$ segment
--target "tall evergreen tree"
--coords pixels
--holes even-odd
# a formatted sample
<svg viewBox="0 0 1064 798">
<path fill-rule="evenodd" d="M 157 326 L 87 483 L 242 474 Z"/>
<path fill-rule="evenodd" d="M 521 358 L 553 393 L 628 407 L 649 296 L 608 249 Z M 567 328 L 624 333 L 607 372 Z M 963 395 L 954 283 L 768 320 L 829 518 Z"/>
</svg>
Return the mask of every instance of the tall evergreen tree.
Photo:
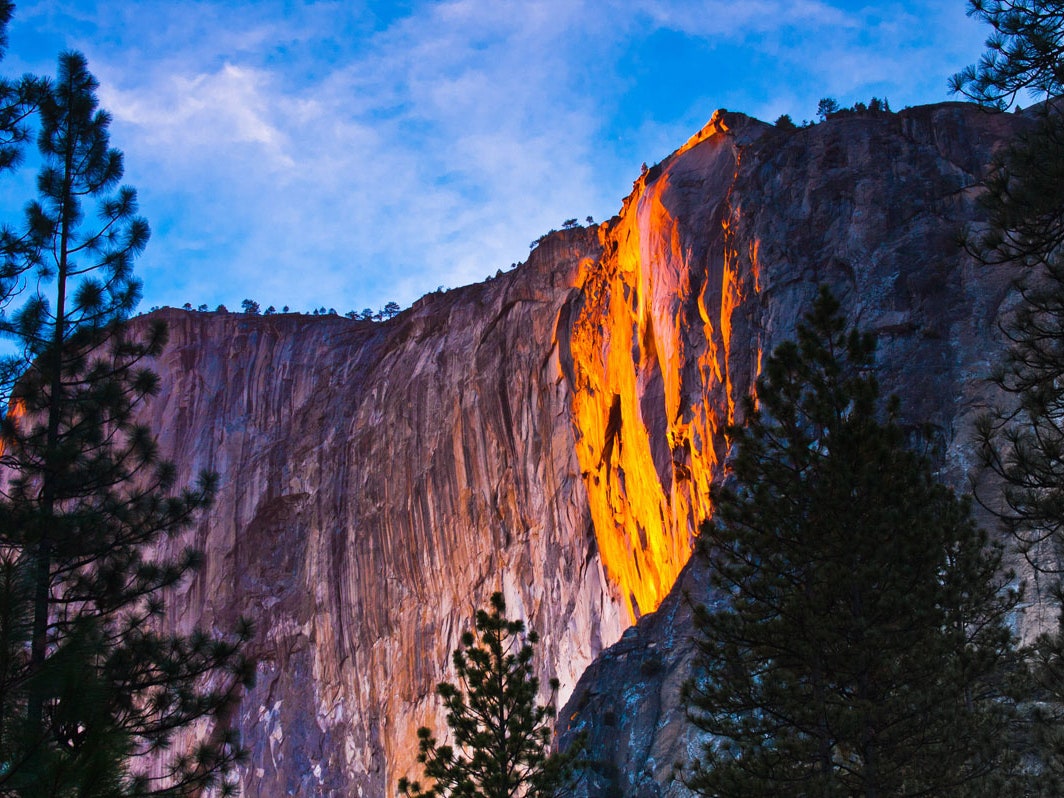
<svg viewBox="0 0 1064 798">
<path fill-rule="evenodd" d="M 1010 357 L 994 377 L 999 386 L 1017 399 L 1016 404 L 984 419 L 980 431 L 985 461 L 1003 480 L 1005 503 L 1002 514 L 1036 569 L 1055 572 L 1064 564 L 1064 344 L 1064 107 L 1058 98 L 1064 91 L 1064 3 L 1054 0 L 971 0 L 969 13 L 986 21 L 992 30 L 983 59 L 952 77 L 952 88 L 988 106 L 1004 108 L 1025 91 L 1044 101 L 1034 112 L 1035 126 L 1006 151 L 987 181 L 983 204 L 989 220 L 971 235 L 972 251 L 985 262 L 1015 264 L 1021 300 L 1015 312 L 1002 323 L 1011 344 Z"/>
<path fill-rule="evenodd" d="M 419 762 L 424 765 L 425 776 L 434 782 L 428 789 L 403 777 L 399 782 L 399 794 L 413 798 L 549 798 L 567 781 L 580 744 L 563 753 L 551 753 L 553 702 L 541 706 L 535 701 L 540 687 L 533 669 L 534 646 L 538 639 L 534 632 L 525 633 L 524 622 L 505 618 L 505 603 L 501 592 L 491 596 L 491 612 L 478 610 L 475 623 L 476 634 L 467 631 L 453 657 L 459 685 L 444 681 L 436 688 L 447 709 L 447 722 L 455 745 L 440 745 L 428 727 L 419 728 Z M 556 680 L 551 681 L 552 692 L 558 688 Z"/>
<path fill-rule="evenodd" d="M 23 306 L 0 321 L 0 332 L 20 346 L 7 363 L 12 411 L 4 418 L 0 469 L 0 587 L 9 588 L 0 602 L 0 795 L 177 795 L 218 782 L 240 753 L 234 737 L 223 730 L 186 751 L 168 751 L 176 732 L 223 713 L 250 675 L 239 648 L 246 628 L 230 639 L 165 634 L 159 629 L 165 594 L 200 563 L 200 554 L 190 551 L 168 560 L 163 543 L 186 528 L 213 498 L 215 478 L 204 474 L 195 488 L 174 493 L 175 468 L 159 459 L 153 434 L 133 418 L 138 407 L 159 389 L 157 377 L 146 365 L 166 344 L 165 326 L 153 324 L 141 339 L 130 334 L 125 323 L 141 293 L 131 265 L 149 239 L 148 225 L 137 213 L 136 191 L 118 184 L 123 174 L 122 154 L 109 146 L 109 115 L 97 107 L 96 83 L 80 53 L 63 53 L 56 82 L 42 86 L 39 96 L 39 199 L 28 205 L 23 229 L 4 231 L 5 274 L 30 286 Z"/>
<path fill-rule="evenodd" d="M 999 514 L 1037 574 L 1050 575 L 1045 597 L 1055 597 L 1059 616 L 1056 624 L 1049 623 L 1027 651 L 1029 667 L 1026 715 L 1031 722 L 1032 759 L 1041 767 L 1041 794 L 1057 796 L 1064 787 L 1064 592 L 1059 579 L 1064 570 L 1064 251 L 1064 48 L 1064 3 L 1056 0 L 971 0 L 969 13 L 985 21 L 992 29 L 982 60 L 954 76 L 952 88 L 991 108 L 1005 109 L 1024 94 L 1040 102 L 1026 113 L 1034 118 L 1033 128 L 1006 150 L 987 180 L 983 203 L 988 220 L 972 230 L 971 251 L 986 263 L 1014 265 L 1020 302 L 1000 324 L 1010 343 L 1009 356 L 992 378 L 1010 400 L 980 421 L 979 436 L 984 463 L 1001 481 L 1003 502 L 990 495 L 980 498 Z"/>
<path fill-rule="evenodd" d="M 746 425 L 727 430 L 734 452 L 729 480 L 713 489 L 714 517 L 703 527 L 697 546 L 709 570 L 713 594 L 695 607 L 699 667 L 684 692 L 691 719 L 713 737 L 686 775 L 690 786 L 706 796 L 962 796 L 967 785 L 987 784 L 1003 762 L 1002 742 L 1008 719 L 995 688 L 1013 643 L 1005 618 L 1017 601 L 999 573 L 1001 552 L 973 522 L 968 505 L 935 480 L 930 462 L 907 447 L 907 434 L 896 421 L 897 402 L 880 403 L 873 367 L 874 343 L 869 335 L 845 330 L 837 301 L 823 289 L 793 342 L 784 343 L 771 354 L 757 383 L 757 399 L 745 402 Z"/>
</svg>

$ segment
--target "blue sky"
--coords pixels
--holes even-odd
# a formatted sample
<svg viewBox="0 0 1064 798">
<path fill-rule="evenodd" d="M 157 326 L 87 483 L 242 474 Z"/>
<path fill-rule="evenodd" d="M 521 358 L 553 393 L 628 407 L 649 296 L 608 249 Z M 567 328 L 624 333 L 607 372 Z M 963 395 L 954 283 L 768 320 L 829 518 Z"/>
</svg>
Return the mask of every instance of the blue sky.
<svg viewBox="0 0 1064 798">
<path fill-rule="evenodd" d="M 9 76 L 26 71 L 54 75 L 56 54 L 62 49 L 80 49 L 101 83 L 100 102 L 113 114 L 112 143 L 126 154 L 126 182 L 137 188 L 154 237 L 135 269 L 145 282 L 144 305 L 239 305 L 241 299 L 307 310 L 318 306 L 375 310 L 391 299 L 404 306 L 437 287 L 470 284 L 528 257 L 529 242 L 568 218 L 608 218 L 618 210 L 642 162 L 656 163 L 724 107 L 770 121 L 788 112 L 797 122 L 814 117 L 818 98 L 832 95 L 844 105 L 886 95 L 894 108 L 949 99 L 947 77 L 978 58 L 987 29 L 966 16 L 964 0 L 454 0 L 450 2 L 215 2 L 211 0 L 20 0 L 9 32 L 9 51 L 1 67 Z M 13 196 L 12 186 L 32 192 L 32 176 L 8 185 L 1 200 L 7 220 L 16 220 L 25 198 Z"/>
</svg>

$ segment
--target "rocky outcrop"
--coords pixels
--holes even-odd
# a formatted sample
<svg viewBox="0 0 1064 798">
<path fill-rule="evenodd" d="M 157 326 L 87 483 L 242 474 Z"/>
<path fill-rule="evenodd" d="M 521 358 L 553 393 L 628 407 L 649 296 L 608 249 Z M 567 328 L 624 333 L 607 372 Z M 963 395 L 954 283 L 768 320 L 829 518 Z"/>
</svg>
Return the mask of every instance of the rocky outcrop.
<svg viewBox="0 0 1064 798">
<path fill-rule="evenodd" d="M 953 479 L 966 473 L 964 435 L 985 394 L 979 379 L 998 350 L 993 322 L 1007 293 L 1008 274 L 974 265 L 957 242 L 961 222 L 976 215 L 977 183 L 992 153 L 1023 121 L 954 103 L 885 115 L 850 117 L 788 133 L 736 114 L 719 113 L 681 149 L 639 177 L 619 216 L 602 226 L 549 235 L 520 267 L 485 283 L 425 297 L 392 321 L 376 324 L 339 318 L 164 312 L 172 341 L 157 365 L 164 385 L 147 418 L 186 482 L 205 467 L 223 478 L 217 505 L 185 541 L 207 551 L 206 568 L 168 605 L 170 623 L 226 629 L 242 614 L 255 620 L 259 680 L 236 711 L 251 757 L 241 778 L 245 795 L 386 796 L 399 776 L 414 773 L 417 725 L 443 726 L 432 686 L 449 675 L 449 652 L 494 589 L 540 634 L 540 675 L 560 678 L 564 728 L 590 730 L 597 770 L 581 783 L 585 794 L 673 795 L 683 791 L 668 774 L 692 739 L 675 701 L 691 645 L 677 580 L 697 591 L 700 573 L 687 563 L 698 522 L 712 511 L 706 496 L 726 457 L 722 432 L 753 383 L 763 353 L 790 335 L 821 282 L 832 287 L 854 319 L 879 333 L 885 388 L 903 394 L 908 417 L 934 423 Z"/>
<path fill-rule="evenodd" d="M 897 115 L 853 116 L 793 132 L 765 131 L 741 146 L 722 217 L 723 237 L 707 258 L 687 270 L 705 283 L 706 333 L 711 352 L 708 383 L 721 382 L 716 419 L 731 418 L 738 398 L 750 390 L 762 356 L 791 335 L 822 283 L 840 297 L 851 320 L 877 333 L 879 373 L 884 393 L 902 396 L 902 423 L 931 424 L 933 442 L 943 460 L 942 476 L 962 489 L 969 486 L 972 423 L 985 408 L 991 390 L 984 379 L 1004 350 L 995 323 L 1009 296 L 1010 270 L 976 264 L 960 244 L 964 225 L 979 222 L 978 185 L 994 153 L 1025 122 L 958 103 L 907 110 Z M 648 798 L 689 796 L 674 766 L 696 754 L 701 744 L 679 704 L 680 686 L 692 671 L 691 601 L 709 601 L 704 571 L 695 557 L 657 613 L 643 619 L 589 668 L 561 715 L 565 725 L 564 742 L 580 731 L 588 734 L 591 765 L 574 793 L 583 796 L 625 795 Z M 675 205 L 670 214 L 684 239 L 707 238 L 703 221 Z M 672 176 L 688 155 L 679 154 L 662 163 L 658 180 Z M 706 198 L 688 197 L 685 206 L 705 209 L 718 197 L 716 187 Z M 628 202 L 645 202 L 653 182 Z M 754 123 L 734 120 L 738 131 Z"/>
<path fill-rule="evenodd" d="M 328 317 L 220 315 L 166 311 L 172 338 L 158 366 L 165 388 L 149 409 L 165 456 L 177 459 L 183 480 L 206 468 L 221 474 L 219 500 L 189 541 L 208 553 L 205 570 L 168 607 L 174 622 L 227 629 L 240 614 L 252 617 L 258 629 L 252 652 L 259 662 L 257 685 L 239 705 L 239 723 L 252 755 L 242 780 L 245 795 L 391 795 L 396 779 L 413 771 L 418 725 L 443 725 L 432 688 L 449 673 L 450 655 L 473 615 L 495 589 L 504 591 L 509 609 L 540 632 L 544 677 L 558 677 L 566 694 L 596 654 L 620 635 L 625 617 L 598 560 L 569 417 L 569 396 L 555 335 L 557 319 L 586 260 L 597 257 L 599 245 L 593 231 L 576 231 L 545 243 L 522 269 L 485 284 L 425 298 L 400 317 L 382 325 Z"/>
</svg>

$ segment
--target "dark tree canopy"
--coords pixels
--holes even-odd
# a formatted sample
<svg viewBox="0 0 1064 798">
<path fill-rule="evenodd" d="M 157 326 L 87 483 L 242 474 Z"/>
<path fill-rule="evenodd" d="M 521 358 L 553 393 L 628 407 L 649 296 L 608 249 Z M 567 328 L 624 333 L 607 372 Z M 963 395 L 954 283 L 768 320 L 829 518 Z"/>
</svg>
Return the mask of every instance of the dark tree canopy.
<svg viewBox="0 0 1064 798">
<path fill-rule="evenodd" d="M 479 610 L 476 615 L 475 632 L 466 632 L 453 658 L 459 684 L 443 682 L 436 688 L 447 709 L 447 722 L 454 745 L 440 744 L 427 726 L 419 729 L 419 762 L 423 764 L 425 776 L 433 781 L 430 787 L 404 778 L 399 781 L 399 794 L 414 798 L 549 798 L 568 780 L 578 745 L 563 753 L 551 752 L 553 718 L 555 714 L 552 701 L 545 705 L 538 704 L 539 680 L 534 676 L 533 655 L 537 637 L 534 632 L 525 632 L 524 622 L 505 618 L 505 603 L 501 592 L 491 596 L 491 611 Z M 552 693 L 558 682 L 551 680 Z"/>
<path fill-rule="evenodd" d="M 823 121 L 840 110 L 839 103 L 833 98 L 827 97 L 820 100 L 818 104 L 817 114 Z"/>
<path fill-rule="evenodd" d="M 226 640 L 199 632 L 186 636 L 163 633 L 160 624 L 166 593 L 200 564 L 201 554 L 190 550 L 168 558 L 164 544 L 189 527 L 211 500 L 217 480 L 206 473 L 194 488 L 176 490 L 174 466 L 159 460 L 154 435 L 134 418 L 137 408 L 158 390 L 158 380 L 147 364 L 166 344 L 166 327 L 157 323 L 136 337 L 124 323 L 141 295 L 131 264 L 147 243 L 150 229 L 137 210 L 136 191 L 122 185 L 123 155 L 109 145 L 109 115 L 97 107 L 97 83 L 79 52 L 62 54 L 55 82 L 39 84 L 39 197 L 27 206 L 24 223 L 3 234 L 4 273 L 23 304 L 0 320 L 0 334 L 18 346 L 3 372 L 12 411 L 3 417 L 0 454 L 0 795 L 97 796 L 179 794 L 219 782 L 241 751 L 222 723 L 213 737 L 186 751 L 165 752 L 177 733 L 223 714 L 251 674 L 239 650 L 247 629 Z M 161 764 L 162 778 L 147 776 L 147 754 Z"/>
<path fill-rule="evenodd" d="M 1060 95 L 1064 85 L 1064 3 L 1058 0 L 969 0 L 969 15 L 979 18 L 991 26 L 992 32 L 986 41 L 986 51 L 977 64 L 969 66 L 951 78 L 951 89 L 992 107 L 1005 108 L 1012 104 L 1021 92 L 1028 92 L 1043 99 Z"/>
<path fill-rule="evenodd" d="M 1000 108 L 1008 107 L 1024 91 L 1043 101 L 1028 113 L 1033 126 L 1006 151 L 987 180 L 983 203 L 988 220 L 969 231 L 970 250 L 984 262 L 1014 264 L 1020 300 L 1000 324 L 1011 345 L 1007 359 L 992 376 L 1007 399 L 981 419 L 978 430 L 982 461 L 1001 482 L 1001 496 L 987 495 L 979 498 L 1000 516 L 1035 571 L 1051 575 L 1044 597 L 1056 600 L 1060 621 L 1046 628 L 1027 649 L 1026 686 L 1030 697 L 1025 714 L 1031 725 L 1031 760 L 1040 764 L 1039 794 L 1059 795 L 1064 785 L 1064 624 L 1064 593 L 1059 580 L 1064 568 L 1064 256 L 1064 110 L 1060 96 L 1064 87 L 1064 3 L 1039 0 L 1015 0 L 1011 2 L 971 2 L 971 12 L 993 28 L 982 61 L 953 77 L 953 88 L 982 103 Z"/>
<path fill-rule="evenodd" d="M 771 354 L 757 383 L 757 400 L 746 402 L 746 425 L 727 430 L 733 449 L 730 479 L 713 490 L 714 518 L 703 527 L 698 549 L 709 570 L 713 592 L 695 607 L 700 666 L 684 692 L 691 719 L 713 737 L 686 776 L 691 787 L 708 796 L 936 796 L 962 794 L 966 784 L 986 784 L 1002 764 L 1007 717 L 995 682 L 1010 655 L 1012 638 L 1005 619 L 1018 597 L 1003 588 L 1000 551 L 972 521 L 968 504 L 935 480 L 931 463 L 907 447 L 907 432 L 896 422 L 896 402 L 881 403 L 873 371 L 874 343 L 870 336 L 845 329 L 837 301 L 823 290 L 794 341 L 781 345 Z"/>
<path fill-rule="evenodd" d="M 983 461 L 1004 481 L 1003 507 L 989 497 L 986 502 L 1000 513 L 1037 570 L 1060 571 L 1064 549 L 1064 446 L 1064 374 L 1064 233 L 1064 116 L 1058 98 L 1041 105 L 1030 128 L 1004 154 L 987 180 L 983 203 L 988 221 L 970 231 L 970 247 L 986 263 L 1011 263 L 1017 266 L 1016 282 L 1022 301 L 1001 323 L 1011 345 L 1008 359 L 992 377 L 1016 401 L 983 418 L 979 431 Z M 987 21 L 993 29 L 984 58 L 953 78 L 954 89 L 984 103 L 1001 107 L 1013 101 L 1020 91 L 1029 90 L 1050 98 L 1060 94 L 1064 75 L 1064 3 L 1024 0 L 1013 2 L 971 2 L 971 13 Z"/>
<path fill-rule="evenodd" d="M 5 173 L 12 170 L 21 163 L 25 146 L 30 134 L 29 117 L 34 113 L 48 83 L 30 75 L 25 75 L 16 82 L 0 76 L 0 173 Z M 19 279 L 19 264 L 11 259 L 11 254 L 20 250 L 18 236 L 5 228 L 0 228 L 0 319 L 12 299 L 24 285 Z M 7 45 L 7 27 L 11 20 L 14 10 L 14 4 L 8 0 L 0 0 L 0 59 Z M 0 392 L 0 418 L 6 411 L 6 393 Z M 5 381 L 0 373 L 0 389 Z"/>
</svg>

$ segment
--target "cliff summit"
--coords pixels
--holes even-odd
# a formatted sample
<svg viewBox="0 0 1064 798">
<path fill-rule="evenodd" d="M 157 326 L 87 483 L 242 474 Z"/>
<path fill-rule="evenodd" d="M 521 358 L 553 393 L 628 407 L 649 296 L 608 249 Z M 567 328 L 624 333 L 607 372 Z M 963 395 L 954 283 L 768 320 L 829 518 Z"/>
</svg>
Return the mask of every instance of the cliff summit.
<svg viewBox="0 0 1064 798">
<path fill-rule="evenodd" d="M 539 633 L 540 681 L 561 680 L 561 730 L 589 730 L 598 770 L 579 787 L 587 794 L 680 795 L 684 788 L 670 778 L 672 763 L 690 741 L 676 697 L 690 660 L 689 615 L 678 590 L 700 584 L 697 563 L 688 564 L 698 523 L 713 512 L 707 496 L 725 461 L 723 426 L 734 420 L 767 352 L 790 336 L 821 284 L 831 287 L 852 320 L 878 334 L 883 392 L 902 395 L 907 418 L 932 422 L 950 480 L 961 485 L 970 467 L 969 428 L 989 395 L 982 378 L 1003 349 L 994 324 L 1010 295 L 1008 268 L 977 265 L 958 242 L 964 224 L 979 217 L 979 185 L 995 153 L 1021 130 L 1025 119 L 953 102 L 887 114 L 845 117 L 790 132 L 721 110 L 689 142 L 639 178 L 617 217 L 597 227 L 548 235 L 519 268 L 477 285 L 426 297 L 392 320 L 373 325 L 341 318 L 162 312 L 172 339 L 158 364 L 163 390 L 146 411 L 165 457 L 175 460 L 185 483 L 203 468 L 221 474 L 219 501 L 186 541 L 207 551 L 206 567 L 168 606 L 169 624 L 228 627 L 239 614 L 255 619 L 258 681 L 236 711 L 251 757 L 241 775 L 244 795 L 387 796 L 415 766 L 417 726 L 443 726 L 433 686 L 449 675 L 450 654 L 477 607 L 500 590 L 510 611 Z"/>
</svg>

